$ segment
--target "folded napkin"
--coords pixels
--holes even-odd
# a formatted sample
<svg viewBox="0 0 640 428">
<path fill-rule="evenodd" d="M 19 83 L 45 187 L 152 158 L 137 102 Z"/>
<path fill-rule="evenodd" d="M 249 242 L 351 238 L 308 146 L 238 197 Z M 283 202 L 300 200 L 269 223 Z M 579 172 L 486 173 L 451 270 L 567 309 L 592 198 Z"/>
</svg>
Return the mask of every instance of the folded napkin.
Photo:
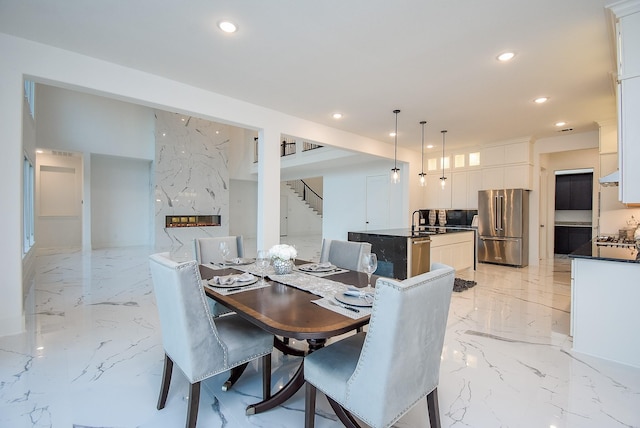
<svg viewBox="0 0 640 428">
<path fill-rule="evenodd" d="M 373 298 L 373 293 L 369 293 L 361 291 L 353 290 L 347 290 L 342 293 L 346 296 L 358 297 L 363 298 Z"/>
<path fill-rule="evenodd" d="M 242 259 L 238 257 L 238 258 L 229 259 L 224 261 L 225 264 L 242 264 L 243 262 L 243 260 Z"/>
<path fill-rule="evenodd" d="M 333 265 L 329 262 L 324 262 L 322 263 L 310 264 L 305 266 L 305 270 L 306 269 L 310 271 L 314 271 L 327 269 L 333 267 Z"/>
<path fill-rule="evenodd" d="M 242 274 L 234 274 L 223 276 L 215 276 L 211 279 L 215 284 L 224 285 L 230 285 L 236 282 L 245 282 L 253 280 L 255 277 L 251 274 L 246 272 Z"/>
</svg>

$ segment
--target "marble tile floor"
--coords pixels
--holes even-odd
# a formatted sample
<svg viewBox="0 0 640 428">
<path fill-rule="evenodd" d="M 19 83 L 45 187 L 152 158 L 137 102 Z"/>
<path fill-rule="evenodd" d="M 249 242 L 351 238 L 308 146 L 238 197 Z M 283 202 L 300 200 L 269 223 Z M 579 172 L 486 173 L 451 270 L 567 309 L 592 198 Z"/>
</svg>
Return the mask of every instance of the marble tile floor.
<svg viewBox="0 0 640 428">
<path fill-rule="evenodd" d="M 39 255 L 35 283 L 26 299 L 26 333 L 0 338 L 0 427 L 114 427 L 182 427 L 186 419 L 187 383 L 176 369 L 166 408 L 156 411 L 163 355 L 157 314 L 148 269 L 149 248 L 126 248 Z M 439 394 L 443 427 L 640 427 L 640 370 L 571 352 L 569 332 L 570 263 L 565 257 L 522 269 L 480 264 L 477 271 L 462 271 L 458 276 L 479 282 L 474 288 L 453 295 L 442 359 Z M 204 382 L 197 426 L 224 427 L 303 427 L 304 399 L 302 391 L 281 407 L 259 415 L 245 416 L 244 406 L 259 400 L 261 387 L 256 365 L 251 365 L 231 391 L 222 392 L 220 387 L 227 375 L 221 375 Z M 296 358 L 287 357 L 275 352 L 273 359 L 273 388 L 281 387 L 300 361 Z M 429 426 L 424 406 L 416 406 L 394 426 L 404 428 Z M 320 393 L 316 426 L 322 428 L 341 426 Z M 303 258 L 319 253 L 318 240 L 301 240 L 296 244 Z"/>
</svg>

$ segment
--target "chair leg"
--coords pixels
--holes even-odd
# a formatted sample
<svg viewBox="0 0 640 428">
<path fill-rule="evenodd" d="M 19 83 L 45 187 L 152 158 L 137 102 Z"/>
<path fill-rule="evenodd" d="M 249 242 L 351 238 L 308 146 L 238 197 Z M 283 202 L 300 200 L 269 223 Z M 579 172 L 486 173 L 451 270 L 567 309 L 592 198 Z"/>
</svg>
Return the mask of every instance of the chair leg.
<svg viewBox="0 0 640 428">
<path fill-rule="evenodd" d="M 263 356 L 261 361 L 263 378 L 263 400 L 268 400 L 271 396 L 271 353 L 270 353 Z"/>
<path fill-rule="evenodd" d="M 164 366 L 163 371 L 163 375 L 161 384 L 160 393 L 157 405 L 157 409 L 160 410 L 164 408 L 166 403 L 167 398 L 172 375 L 173 363 L 169 356 L 165 352 Z"/>
<path fill-rule="evenodd" d="M 305 400 L 305 428 L 314 428 L 315 411 L 316 397 L 316 387 L 308 382 L 306 383 Z"/>
<path fill-rule="evenodd" d="M 200 393 L 200 382 L 197 382 L 190 385 L 189 401 L 187 419 L 186 424 L 186 428 L 194 428 L 196 427 L 198 412 Z"/>
<path fill-rule="evenodd" d="M 439 406 L 437 392 L 437 387 L 432 392 L 427 395 L 427 403 L 430 425 L 431 428 L 440 428 L 441 426 L 439 410 Z"/>
<path fill-rule="evenodd" d="M 226 380 L 222 386 L 222 391 L 226 391 L 230 389 L 237 381 L 243 373 L 248 365 L 248 363 L 244 363 L 231 369 L 230 376 L 227 381 Z"/>
</svg>

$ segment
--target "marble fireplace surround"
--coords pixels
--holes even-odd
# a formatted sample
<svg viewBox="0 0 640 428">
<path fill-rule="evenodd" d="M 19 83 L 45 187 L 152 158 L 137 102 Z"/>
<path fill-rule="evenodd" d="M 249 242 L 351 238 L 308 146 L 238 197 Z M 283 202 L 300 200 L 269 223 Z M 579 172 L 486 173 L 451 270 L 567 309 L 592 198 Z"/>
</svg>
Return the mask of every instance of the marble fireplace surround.
<svg viewBox="0 0 640 428">
<path fill-rule="evenodd" d="M 155 166 L 155 226 L 156 248 L 169 249 L 173 252 L 191 253 L 191 241 L 197 237 L 228 235 L 229 225 L 229 181 L 228 152 L 231 132 L 229 126 L 176 113 L 155 110 L 155 139 L 156 143 Z M 202 215 L 220 216 L 220 226 L 167 227 L 167 217 L 193 217 Z"/>
</svg>

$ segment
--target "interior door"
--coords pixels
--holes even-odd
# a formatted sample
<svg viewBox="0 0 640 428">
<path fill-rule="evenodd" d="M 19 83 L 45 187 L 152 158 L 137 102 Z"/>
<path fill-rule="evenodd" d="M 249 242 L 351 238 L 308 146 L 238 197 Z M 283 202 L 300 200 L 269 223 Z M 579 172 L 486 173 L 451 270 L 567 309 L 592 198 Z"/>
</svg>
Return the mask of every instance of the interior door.
<svg viewBox="0 0 640 428">
<path fill-rule="evenodd" d="M 548 215 L 547 188 L 548 174 L 545 168 L 541 168 L 539 188 L 540 193 L 539 202 L 539 259 L 546 259 L 548 254 L 547 245 L 547 221 Z"/>
<path fill-rule="evenodd" d="M 280 200 L 280 236 L 287 236 L 288 232 L 288 197 L 285 195 L 281 195 Z"/>
<path fill-rule="evenodd" d="M 376 176 L 367 176 L 366 183 L 366 197 L 365 230 L 377 230 L 389 228 L 389 221 L 390 217 L 389 208 L 389 192 L 390 188 L 389 177 L 386 175 L 378 175 Z"/>
</svg>

